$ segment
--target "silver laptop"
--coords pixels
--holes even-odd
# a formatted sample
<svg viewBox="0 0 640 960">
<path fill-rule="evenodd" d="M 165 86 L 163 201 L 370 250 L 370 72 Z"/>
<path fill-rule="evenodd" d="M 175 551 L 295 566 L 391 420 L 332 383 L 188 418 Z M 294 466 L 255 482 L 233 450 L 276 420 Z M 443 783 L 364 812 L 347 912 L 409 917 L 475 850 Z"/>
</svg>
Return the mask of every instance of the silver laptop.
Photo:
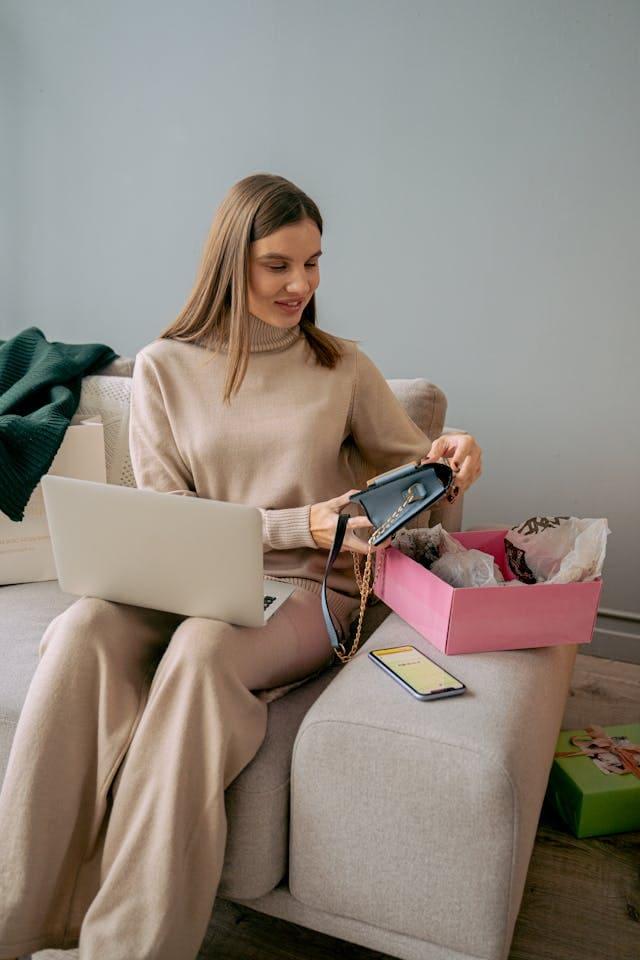
<svg viewBox="0 0 640 960">
<path fill-rule="evenodd" d="M 210 618 L 245 626 L 263 626 L 294 591 L 295 585 L 263 576 L 262 516 L 257 507 L 47 474 L 41 479 L 44 502 L 60 588 L 64 591 L 191 616 Z"/>
</svg>

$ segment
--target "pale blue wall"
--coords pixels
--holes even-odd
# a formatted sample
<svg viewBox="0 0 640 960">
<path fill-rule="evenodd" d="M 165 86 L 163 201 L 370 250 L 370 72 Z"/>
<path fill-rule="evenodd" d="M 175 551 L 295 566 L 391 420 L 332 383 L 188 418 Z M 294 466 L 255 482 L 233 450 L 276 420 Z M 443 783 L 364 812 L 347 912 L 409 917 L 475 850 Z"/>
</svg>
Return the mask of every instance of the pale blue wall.
<svg viewBox="0 0 640 960">
<path fill-rule="evenodd" d="M 263 0 L 259 2 L 113 2 L 5 0 L 0 5 L 0 71 L 3 125 L 0 337 L 7 337 L 34 323 L 51 339 L 106 342 L 122 354 L 133 354 L 176 315 L 190 288 L 214 211 L 233 181 L 264 170 L 290 177 L 316 200 L 326 221 L 318 322 L 336 333 L 359 338 L 387 377 L 425 376 L 441 385 L 450 399 L 448 422 L 475 433 L 485 451 L 485 473 L 467 497 L 465 524 L 519 521 L 535 513 L 607 516 L 612 527 L 603 602 L 638 611 L 640 450 L 638 370 L 640 171 L 640 3 L 583 0 L 387 2 L 376 0 Z"/>
</svg>

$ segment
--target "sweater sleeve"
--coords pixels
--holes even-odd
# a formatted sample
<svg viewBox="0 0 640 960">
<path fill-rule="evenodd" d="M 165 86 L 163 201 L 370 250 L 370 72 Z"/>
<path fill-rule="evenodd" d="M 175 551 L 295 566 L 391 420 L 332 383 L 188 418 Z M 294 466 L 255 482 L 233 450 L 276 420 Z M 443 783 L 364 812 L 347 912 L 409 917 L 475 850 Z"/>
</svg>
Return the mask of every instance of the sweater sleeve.
<svg viewBox="0 0 640 960">
<path fill-rule="evenodd" d="M 130 405 L 129 448 L 133 471 L 137 487 L 186 496 L 196 496 L 193 478 L 178 450 L 165 405 L 161 386 L 152 360 L 142 353 L 136 355 L 132 379 Z"/>
<path fill-rule="evenodd" d="M 260 508 L 262 515 L 264 552 L 274 549 L 292 549 L 301 547 L 318 548 L 310 530 L 310 515 L 311 503 L 303 506 L 283 509 L 272 509 Z"/>
<path fill-rule="evenodd" d="M 364 351 L 358 345 L 356 353 L 355 381 L 351 412 L 350 430 L 356 444 L 366 461 L 381 472 L 389 470 L 415 459 L 427 456 L 432 442 L 411 418 L 392 390 L 382 373 Z"/>
</svg>

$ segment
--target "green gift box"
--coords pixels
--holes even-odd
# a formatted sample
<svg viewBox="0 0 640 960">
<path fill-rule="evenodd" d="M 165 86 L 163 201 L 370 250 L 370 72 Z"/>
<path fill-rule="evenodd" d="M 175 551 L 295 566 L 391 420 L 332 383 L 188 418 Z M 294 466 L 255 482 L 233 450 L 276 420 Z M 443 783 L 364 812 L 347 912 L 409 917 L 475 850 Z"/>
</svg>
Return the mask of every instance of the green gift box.
<svg viewBox="0 0 640 960">
<path fill-rule="evenodd" d="M 550 774 L 547 795 L 574 835 L 579 838 L 631 831 L 640 828 L 640 723 L 602 727 L 591 725 L 582 730 L 561 731 L 556 746 L 556 751 Z M 604 772 L 603 767 L 626 772 Z"/>
</svg>

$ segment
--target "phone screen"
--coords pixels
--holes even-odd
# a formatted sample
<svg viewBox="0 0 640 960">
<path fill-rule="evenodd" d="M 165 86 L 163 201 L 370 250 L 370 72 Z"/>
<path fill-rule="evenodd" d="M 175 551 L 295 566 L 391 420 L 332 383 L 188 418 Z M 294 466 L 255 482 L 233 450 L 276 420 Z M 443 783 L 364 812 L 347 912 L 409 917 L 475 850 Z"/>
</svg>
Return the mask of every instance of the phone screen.
<svg viewBox="0 0 640 960">
<path fill-rule="evenodd" d="M 441 691 L 445 689 L 460 689 L 465 685 L 427 657 L 420 651 L 412 645 L 380 649 L 372 651 L 384 664 L 395 672 L 419 693 L 424 694 Z"/>
</svg>

